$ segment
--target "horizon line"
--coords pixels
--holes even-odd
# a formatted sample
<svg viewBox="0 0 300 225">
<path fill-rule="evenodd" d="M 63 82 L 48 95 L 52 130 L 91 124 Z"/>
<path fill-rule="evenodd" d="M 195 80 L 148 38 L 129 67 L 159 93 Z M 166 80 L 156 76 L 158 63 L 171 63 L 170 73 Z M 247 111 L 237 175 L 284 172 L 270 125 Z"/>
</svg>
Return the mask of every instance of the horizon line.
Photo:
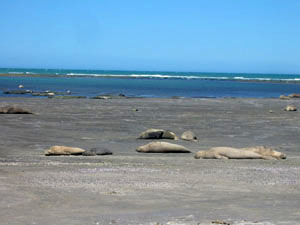
<svg viewBox="0 0 300 225">
<path fill-rule="evenodd" d="M 275 72 L 270 73 L 256 72 L 210 72 L 190 71 L 182 71 L 162 70 L 146 70 L 126 69 L 89 69 L 69 68 L 54 68 L 28 67 L 0 67 L 0 69 L 21 69 L 26 70 L 24 69 L 33 70 L 39 70 L 37 69 L 44 70 L 71 70 L 90 71 L 88 70 L 95 71 L 112 71 L 117 72 L 121 71 L 140 72 L 158 72 L 177 73 L 197 73 L 206 74 L 204 73 L 211 74 L 247 74 L 274 75 L 299 75 L 300 77 L 300 73 L 281 73 Z"/>
</svg>

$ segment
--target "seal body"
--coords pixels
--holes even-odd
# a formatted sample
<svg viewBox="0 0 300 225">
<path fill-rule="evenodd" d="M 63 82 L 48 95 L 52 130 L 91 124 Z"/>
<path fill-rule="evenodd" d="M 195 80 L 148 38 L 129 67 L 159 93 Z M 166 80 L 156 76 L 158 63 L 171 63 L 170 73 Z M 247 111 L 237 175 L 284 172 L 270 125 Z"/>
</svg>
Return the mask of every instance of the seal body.
<svg viewBox="0 0 300 225">
<path fill-rule="evenodd" d="M 197 137 L 195 135 L 192 131 L 186 131 L 181 135 L 181 139 L 183 140 L 190 141 L 197 141 Z"/>
<path fill-rule="evenodd" d="M 139 138 L 142 139 L 169 139 L 178 140 L 178 138 L 175 133 L 172 132 L 167 130 L 159 129 L 148 129 L 140 134 Z"/>
<path fill-rule="evenodd" d="M 280 152 L 274 150 L 270 148 L 263 146 L 253 146 L 255 147 L 240 148 L 242 149 L 227 147 L 218 147 L 212 148 L 206 151 L 201 151 L 197 152 L 194 158 L 199 159 L 201 158 L 206 159 L 286 159 L 286 155 Z"/>
<path fill-rule="evenodd" d="M 286 106 L 287 107 L 283 110 L 288 111 L 297 111 L 297 108 L 293 105 L 290 105 Z"/>
<path fill-rule="evenodd" d="M 186 148 L 183 146 L 166 142 L 152 142 L 145 145 L 141 146 L 136 149 L 137 152 L 148 153 L 190 153 L 190 151 Z"/>
<path fill-rule="evenodd" d="M 97 147 L 93 148 L 82 153 L 83 156 L 89 156 L 104 155 L 112 155 L 113 153 L 113 152 L 105 148 L 104 148 Z"/>
<path fill-rule="evenodd" d="M 267 158 L 257 153 L 250 151 L 235 148 L 227 147 L 214 147 L 216 148 L 212 148 L 206 151 L 201 151 L 197 152 L 194 158 L 199 159 L 201 158 L 206 159 L 267 159 Z"/>
<path fill-rule="evenodd" d="M 51 147 L 45 151 L 45 155 L 47 156 L 54 155 L 80 155 L 84 153 L 86 151 L 83 149 L 75 147 L 61 146 L 53 146 Z"/>
<path fill-rule="evenodd" d="M 27 110 L 25 110 L 19 107 L 15 106 L 3 106 L 5 107 L 0 107 L 0 114 L 33 114 L 33 113 Z"/>
<path fill-rule="evenodd" d="M 286 155 L 280 152 L 268 147 L 264 146 L 257 146 L 253 147 L 241 148 L 244 150 L 251 151 L 267 157 L 271 157 L 277 159 L 286 159 L 287 157 Z"/>
</svg>

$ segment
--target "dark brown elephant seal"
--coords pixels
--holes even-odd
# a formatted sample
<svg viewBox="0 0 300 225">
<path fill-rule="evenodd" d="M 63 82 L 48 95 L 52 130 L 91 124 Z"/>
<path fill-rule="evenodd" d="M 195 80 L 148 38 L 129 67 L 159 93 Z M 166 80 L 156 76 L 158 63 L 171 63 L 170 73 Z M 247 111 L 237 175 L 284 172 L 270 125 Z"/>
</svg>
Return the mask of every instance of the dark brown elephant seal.
<svg viewBox="0 0 300 225">
<path fill-rule="evenodd" d="M 141 146 L 136 149 L 137 152 L 148 153 L 190 153 L 190 151 L 186 148 L 183 146 L 166 142 L 152 142 L 145 145 Z"/>
<path fill-rule="evenodd" d="M 33 113 L 27 110 L 25 110 L 19 107 L 15 106 L 3 106 L 5 107 L 0 107 L 0 114 L 33 114 Z"/>
<path fill-rule="evenodd" d="M 90 156 L 105 155 L 112 155 L 113 153 L 113 152 L 105 148 L 101 147 L 96 147 L 89 150 L 87 150 L 81 154 L 84 156 Z"/>
<path fill-rule="evenodd" d="M 53 146 L 51 147 L 45 151 L 45 155 L 47 156 L 56 155 L 81 155 L 86 151 L 83 149 L 75 147 L 61 146 Z"/>
<path fill-rule="evenodd" d="M 186 131 L 181 135 L 181 139 L 183 140 L 190 141 L 195 141 L 195 142 L 197 141 L 197 137 L 195 135 L 192 131 Z"/>
<path fill-rule="evenodd" d="M 178 140 L 178 138 L 175 133 L 172 132 L 167 130 L 159 129 L 148 129 L 140 134 L 139 138 L 142 139 L 169 139 Z"/>
</svg>

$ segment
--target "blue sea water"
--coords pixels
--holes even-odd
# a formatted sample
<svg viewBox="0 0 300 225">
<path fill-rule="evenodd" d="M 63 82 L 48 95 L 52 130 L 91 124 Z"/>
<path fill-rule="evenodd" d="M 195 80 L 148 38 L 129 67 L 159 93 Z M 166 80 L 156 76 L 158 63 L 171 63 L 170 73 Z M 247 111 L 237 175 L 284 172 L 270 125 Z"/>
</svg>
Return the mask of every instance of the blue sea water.
<svg viewBox="0 0 300 225">
<path fill-rule="evenodd" d="M 260 74 L 214 73 L 180 72 L 140 71 L 119 71 L 97 70 L 79 70 L 45 69 L 29 69 L 1 68 L 0 74 L 22 75 L 24 76 L 0 76 L 0 96 L 13 96 L 2 94 L 6 90 L 13 90 L 18 89 L 19 84 L 25 85 L 25 89 L 29 89 L 35 91 L 43 91 L 48 90 L 62 92 L 70 89 L 73 95 L 82 95 L 90 97 L 102 94 L 117 94 L 121 93 L 128 96 L 141 97 L 171 97 L 175 96 L 186 97 L 214 97 L 218 98 L 227 97 L 248 97 L 263 98 L 276 97 L 293 93 L 300 93 L 300 75 L 282 74 Z M 36 74 L 42 75 L 37 77 L 31 76 Z M 31 97 L 31 95 L 22 95 L 22 98 L 26 96 Z"/>
</svg>

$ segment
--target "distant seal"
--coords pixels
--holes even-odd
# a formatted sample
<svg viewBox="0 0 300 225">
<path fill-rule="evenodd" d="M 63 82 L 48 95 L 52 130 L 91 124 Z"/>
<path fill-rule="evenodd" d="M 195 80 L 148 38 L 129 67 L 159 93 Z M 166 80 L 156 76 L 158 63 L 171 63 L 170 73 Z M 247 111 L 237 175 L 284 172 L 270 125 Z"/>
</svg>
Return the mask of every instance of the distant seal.
<svg viewBox="0 0 300 225">
<path fill-rule="evenodd" d="M 79 148 L 75 147 L 61 146 L 53 146 L 51 147 L 45 151 L 45 155 L 47 156 L 56 155 L 79 155 L 83 154 L 86 150 Z"/>
<path fill-rule="evenodd" d="M 33 114 L 33 113 L 29 111 L 16 106 L 3 106 L 5 107 L 0 107 L 0 114 Z"/>
<path fill-rule="evenodd" d="M 290 105 L 286 106 L 287 107 L 283 110 L 288 111 L 297 111 L 297 108 L 293 105 Z"/>
<path fill-rule="evenodd" d="M 279 99 L 286 100 L 292 99 L 291 98 L 291 97 L 283 95 L 280 95 Z"/>
<path fill-rule="evenodd" d="M 287 95 L 292 98 L 300 98 L 300 94 L 296 93 L 291 94 Z"/>
<path fill-rule="evenodd" d="M 30 90 L 12 90 L 10 91 L 3 91 L 4 94 L 28 94 L 33 92 Z"/>
<path fill-rule="evenodd" d="M 248 151 L 246 150 L 228 147 L 215 147 L 205 151 L 201 151 L 197 152 L 194 158 L 198 159 L 202 158 L 203 159 L 269 159 L 269 157 L 266 157 L 252 151 Z"/>
<path fill-rule="evenodd" d="M 139 137 L 141 139 L 169 139 L 178 140 L 178 138 L 175 133 L 172 132 L 167 130 L 159 129 L 147 129 L 147 130 L 141 133 Z"/>
<path fill-rule="evenodd" d="M 181 135 L 181 139 L 183 140 L 190 141 L 197 141 L 197 137 L 195 135 L 192 131 L 186 131 Z"/>
<path fill-rule="evenodd" d="M 104 148 L 95 147 L 97 148 L 93 148 L 82 153 L 83 156 L 89 156 L 104 155 L 111 155 L 114 153 L 109 150 Z"/>
<path fill-rule="evenodd" d="M 271 148 L 264 146 L 254 146 L 256 147 L 252 147 L 242 148 L 242 149 L 247 151 L 251 151 L 266 157 L 270 157 L 276 159 L 286 159 L 287 157 L 286 155 Z"/>
<path fill-rule="evenodd" d="M 141 146 L 136 149 L 137 152 L 148 153 L 190 153 L 190 151 L 186 148 L 183 146 L 166 142 L 152 142 L 145 145 Z"/>
</svg>

